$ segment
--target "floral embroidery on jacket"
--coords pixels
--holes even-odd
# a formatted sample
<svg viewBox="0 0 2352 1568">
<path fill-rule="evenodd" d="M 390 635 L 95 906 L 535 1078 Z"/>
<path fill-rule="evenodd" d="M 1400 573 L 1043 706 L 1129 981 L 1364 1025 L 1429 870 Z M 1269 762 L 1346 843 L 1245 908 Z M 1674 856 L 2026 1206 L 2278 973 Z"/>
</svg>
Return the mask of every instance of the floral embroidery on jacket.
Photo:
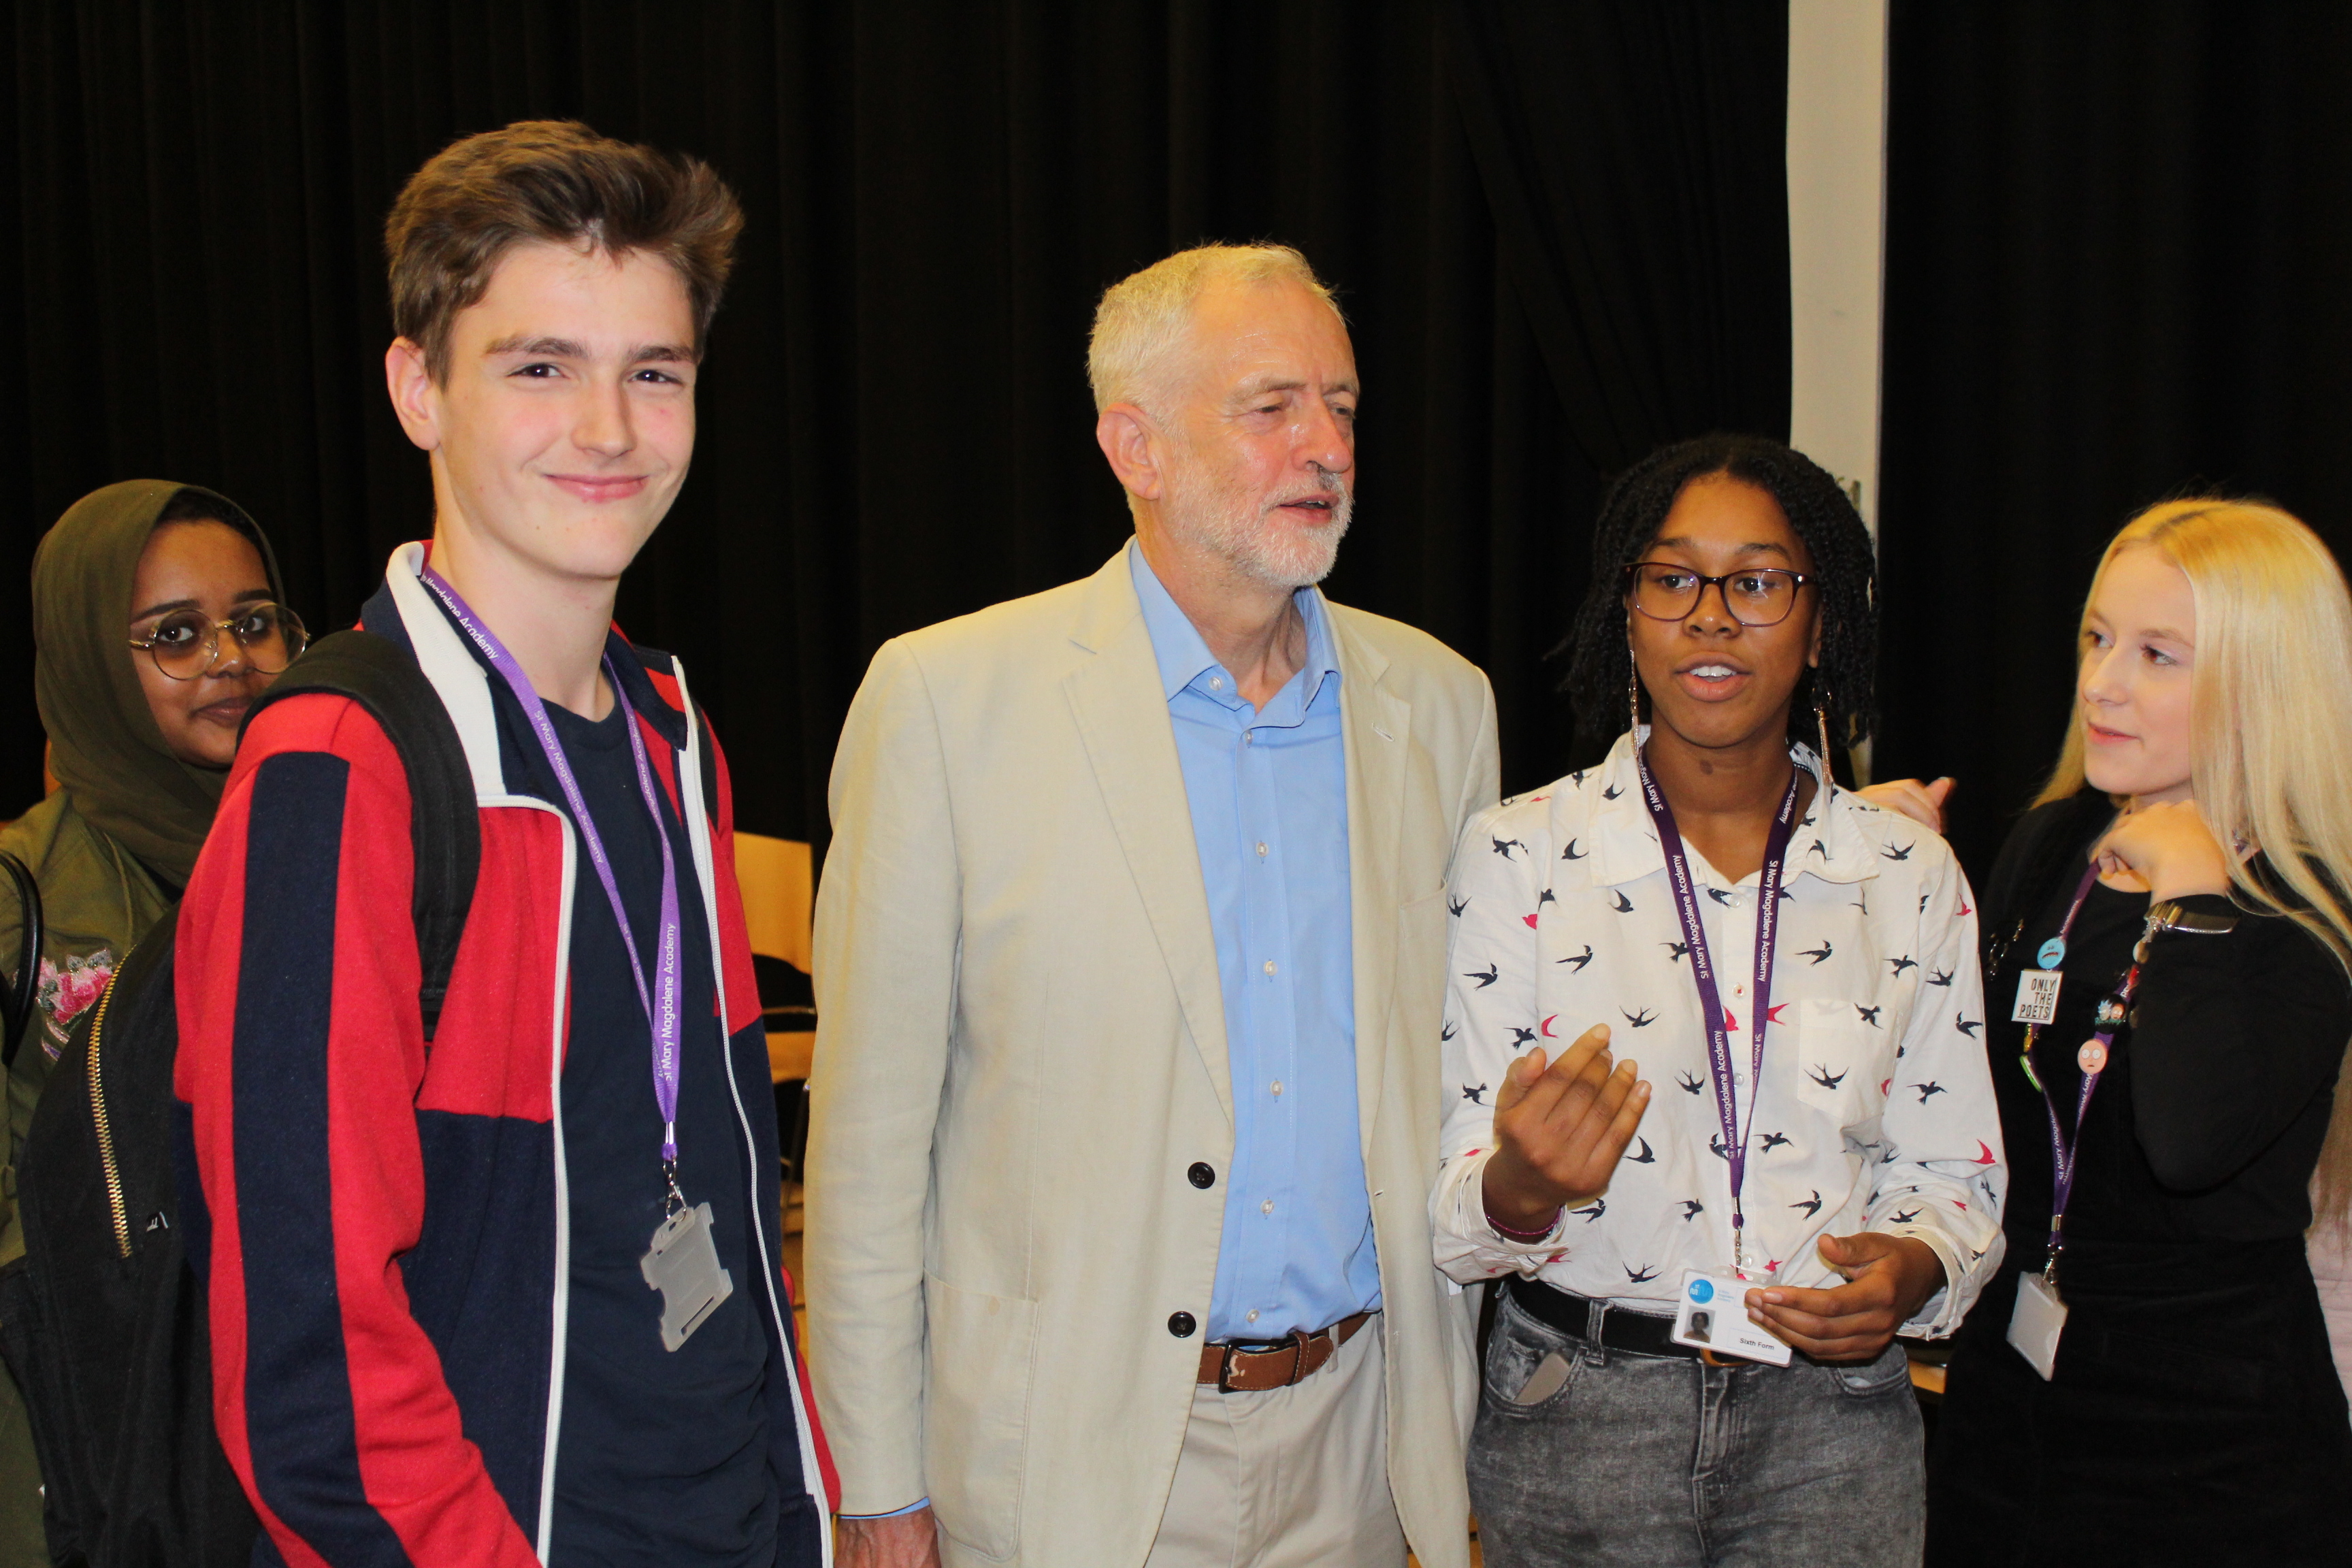
<svg viewBox="0 0 2352 1568">
<path fill-rule="evenodd" d="M 62 968 L 46 956 L 40 962 L 36 1001 L 45 1016 L 43 1047 L 53 1061 L 60 1056 L 71 1021 L 98 999 L 111 977 L 116 963 L 110 948 L 102 947 L 90 953 L 68 956 Z"/>
</svg>

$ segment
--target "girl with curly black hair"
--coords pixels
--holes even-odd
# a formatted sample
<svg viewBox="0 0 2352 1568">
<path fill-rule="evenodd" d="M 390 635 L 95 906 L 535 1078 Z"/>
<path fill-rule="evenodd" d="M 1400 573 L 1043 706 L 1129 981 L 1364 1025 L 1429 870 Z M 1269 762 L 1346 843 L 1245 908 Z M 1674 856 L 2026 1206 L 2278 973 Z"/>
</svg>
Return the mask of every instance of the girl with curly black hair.
<svg viewBox="0 0 2352 1568">
<path fill-rule="evenodd" d="M 1622 729 L 1604 763 L 1486 812 L 1465 831 L 1450 880 L 1455 928 L 1444 1058 L 1455 1081 L 1433 1208 L 1439 1267 L 1461 1283 L 1503 1279 L 1468 1468 L 1488 1563 L 1916 1563 L 1922 1542 L 1921 1432 L 1896 1332 L 1949 1334 L 1999 1260 L 2005 1172 L 1985 1057 L 1973 899 L 1940 838 L 1834 784 L 1823 754 L 1869 735 L 1875 642 L 1873 546 L 1832 477 L 1783 445 L 1720 435 L 1666 447 L 1623 475 L 1603 502 L 1592 587 L 1575 624 L 1569 680 L 1583 731 L 1596 741 Z M 1664 1093 L 1611 1048 L 1624 1027 Z"/>
<path fill-rule="evenodd" d="M 1721 434 L 1664 447 L 1627 471 L 1608 492 L 1594 531 L 1591 587 L 1563 647 L 1570 660 L 1566 687 L 1575 703 L 1580 738 L 1599 742 L 1621 733 L 1627 715 L 1630 603 L 1622 589 L 1625 569 L 1644 557 L 1680 494 L 1694 479 L 1718 475 L 1769 494 L 1814 567 L 1814 613 L 1820 620 L 1820 643 L 1790 699 L 1791 736 L 1819 741 L 1814 710 L 1820 708 L 1834 742 L 1847 748 L 1868 739 L 1876 718 L 1872 696 L 1877 655 L 1874 547 L 1854 508 L 1834 479 L 1806 457 L 1764 437 Z"/>
</svg>

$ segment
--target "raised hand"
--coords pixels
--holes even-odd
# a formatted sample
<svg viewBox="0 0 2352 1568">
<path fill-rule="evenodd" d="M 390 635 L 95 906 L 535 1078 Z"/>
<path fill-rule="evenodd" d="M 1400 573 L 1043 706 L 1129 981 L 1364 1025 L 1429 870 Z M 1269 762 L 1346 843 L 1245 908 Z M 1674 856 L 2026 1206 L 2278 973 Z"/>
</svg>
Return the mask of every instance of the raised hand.
<svg viewBox="0 0 2352 1568">
<path fill-rule="evenodd" d="M 2230 891 L 2231 859 L 2206 823 L 2194 800 L 2142 804 L 2122 816 L 2093 852 L 2105 880 L 2131 891 L 2145 887 L 2153 900 L 2159 901 L 2201 894 L 2221 894 Z"/>
<path fill-rule="evenodd" d="M 1562 1207 L 1579 1205 L 1603 1193 L 1651 1099 L 1651 1085 L 1638 1079 L 1636 1062 L 1612 1063 L 1609 1026 L 1601 1024 L 1585 1032 L 1554 1062 L 1539 1046 L 1511 1064 L 1496 1096 L 1495 1127 L 1497 1146 L 1483 1172 L 1484 1199 L 1488 1215 L 1514 1231 L 1546 1230 Z"/>
<path fill-rule="evenodd" d="M 1881 1353 L 1903 1323 L 1909 1321 L 1947 1281 L 1943 1265 L 1930 1247 L 1916 1238 L 1867 1231 L 1841 1237 L 1824 1236 L 1818 1244 L 1822 1258 L 1850 1281 L 1831 1289 L 1757 1289 L 1745 1293 L 1749 1317 L 1796 1349 L 1823 1362 L 1870 1361 Z"/>
<path fill-rule="evenodd" d="M 1943 831 L 1943 807 L 1957 782 L 1948 775 L 1926 784 L 1916 779 L 1885 781 L 1864 787 L 1853 793 L 1874 805 L 1900 814 L 1939 834 Z"/>
</svg>

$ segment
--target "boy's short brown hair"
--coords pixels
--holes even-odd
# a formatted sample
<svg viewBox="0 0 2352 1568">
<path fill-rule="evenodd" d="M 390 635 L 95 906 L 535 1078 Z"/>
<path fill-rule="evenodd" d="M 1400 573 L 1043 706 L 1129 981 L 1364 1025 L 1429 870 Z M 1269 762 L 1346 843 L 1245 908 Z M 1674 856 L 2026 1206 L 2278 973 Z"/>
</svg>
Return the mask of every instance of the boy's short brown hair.
<svg viewBox="0 0 2352 1568">
<path fill-rule="evenodd" d="M 453 318 L 483 297 L 499 258 L 514 244 L 536 242 L 584 247 L 615 257 L 639 250 L 670 262 L 686 288 L 696 321 L 696 353 L 700 353 L 727 279 L 742 220 L 738 200 L 708 163 L 603 137 L 578 121 L 530 121 L 458 140 L 428 161 L 404 186 L 385 224 L 394 331 L 418 344 L 435 381 L 446 378 Z"/>
</svg>

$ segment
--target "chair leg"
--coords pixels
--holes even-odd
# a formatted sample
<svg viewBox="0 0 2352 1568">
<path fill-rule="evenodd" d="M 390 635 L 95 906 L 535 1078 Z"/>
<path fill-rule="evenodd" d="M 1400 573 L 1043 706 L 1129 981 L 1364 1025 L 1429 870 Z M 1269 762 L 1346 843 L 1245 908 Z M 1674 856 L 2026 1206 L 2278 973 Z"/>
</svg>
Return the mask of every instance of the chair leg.
<svg viewBox="0 0 2352 1568">
<path fill-rule="evenodd" d="M 774 1087 L 781 1157 L 784 1182 L 791 1184 L 802 1181 L 809 1124 L 809 1097 L 806 1080 L 794 1079 L 777 1083 Z"/>
</svg>

